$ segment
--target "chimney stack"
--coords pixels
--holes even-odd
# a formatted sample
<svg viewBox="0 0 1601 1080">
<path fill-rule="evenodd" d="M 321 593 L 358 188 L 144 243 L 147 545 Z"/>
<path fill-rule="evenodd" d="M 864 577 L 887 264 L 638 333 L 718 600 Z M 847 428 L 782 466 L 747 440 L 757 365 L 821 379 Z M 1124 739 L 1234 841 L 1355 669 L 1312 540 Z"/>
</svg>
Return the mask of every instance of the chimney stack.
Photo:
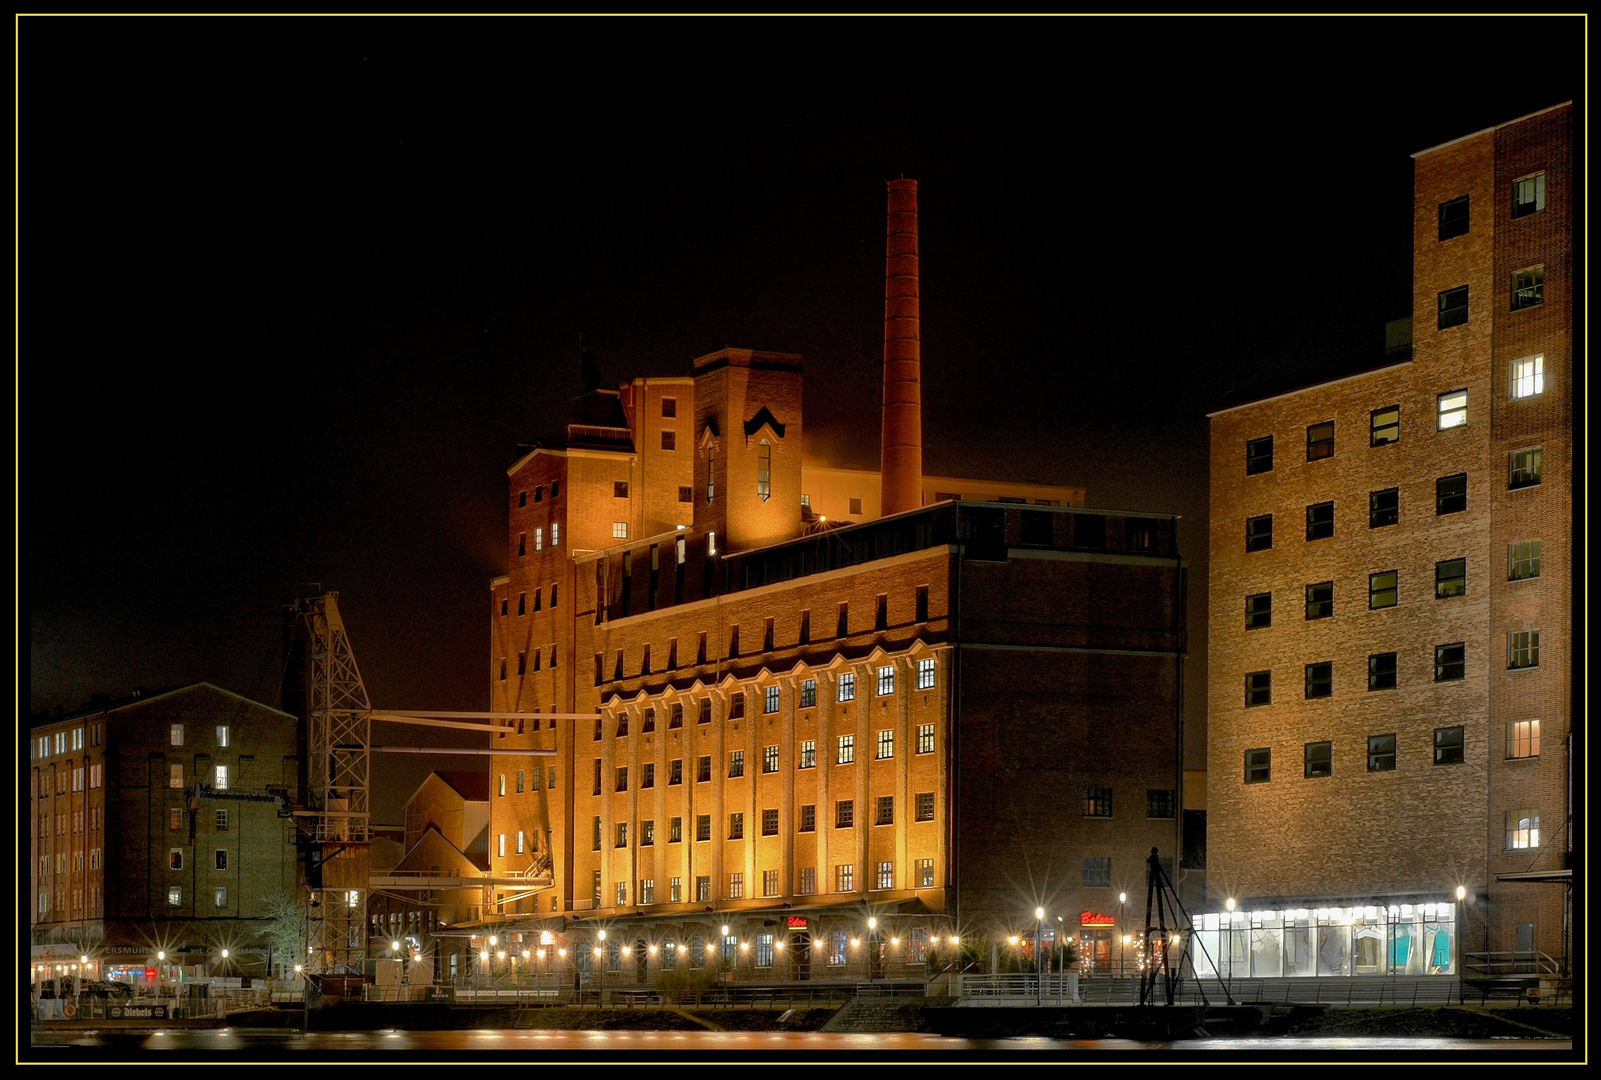
<svg viewBox="0 0 1601 1080">
<path fill-rule="evenodd" d="M 922 503 L 922 448 L 921 425 L 919 271 L 917 205 L 917 181 L 904 179 L 888 181 L 888 204 L 881 466 L 881 514 L 886 516 L 918 508 Z"/>
</svg>

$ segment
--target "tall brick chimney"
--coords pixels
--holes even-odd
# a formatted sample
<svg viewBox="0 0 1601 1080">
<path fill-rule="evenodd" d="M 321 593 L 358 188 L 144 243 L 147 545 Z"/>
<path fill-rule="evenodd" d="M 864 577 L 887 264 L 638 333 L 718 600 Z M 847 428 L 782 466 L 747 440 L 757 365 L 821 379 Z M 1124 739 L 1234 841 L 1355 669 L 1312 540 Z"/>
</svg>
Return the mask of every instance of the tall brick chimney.
<svg viewBox="0 0 1601 1080">
<path fill-rule="evenodd" d="M 881 467 L 881 514 L 886 516 L 918 508 L 921 504 L 922 470 L 919 273 L 917 203 L 917 181 L 902 179 L 888 181 L 888 205 Z"/>
</svg>

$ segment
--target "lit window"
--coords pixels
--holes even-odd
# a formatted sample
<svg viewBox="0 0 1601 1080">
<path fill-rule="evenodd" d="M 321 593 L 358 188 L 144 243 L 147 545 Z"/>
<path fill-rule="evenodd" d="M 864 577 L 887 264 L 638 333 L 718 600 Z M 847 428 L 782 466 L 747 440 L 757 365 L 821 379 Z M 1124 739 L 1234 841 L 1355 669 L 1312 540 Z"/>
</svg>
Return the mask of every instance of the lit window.
<svg viewBox="0 0 1601 1080">
<path fill-rule="evenodd" d="M 184 746 L 184 726 L 181 724 L 172 724 L 170 727 L 170 744 L 173 746 Z M 58 745 L 58 751 L 63 748 Z M 58 744 L 61 738 L 58 735 Z"/>
<path fill-rule="evenodd" d="M 808 679 L 801 682 L 799 708 L 814 708 L 816 704 L 816 693 L 817 685 L 815 679 Z"/>
<path fill-rule="evenodd" d="M 1260 671 L 1247 674 L 1245 678 L 1245 707 L 1263 706 L 1271 703 L 1271 671 Z"/>
<path fill-rule="evenodd" d="M 1395 606 L 1398 602 L 1398 571 L 1393 570 L 1370 574 L 1370 609 L 1379 609 Z"/>
<path fill-rule="evenodd" d="M 1511 295 L 1511 310 L 1516 311 L 1543 305 L 1543 286 L 1544 266 L 1536 266 L 1515 272 L 1512 276 Z"/>
<path fill-rule="evenodd" d="M 1466 388 L 1439 395 L 1437 401 L 1437 430 L 1444 430 L 1464 425 L 1467 421 L 1467 406 L 1468 394 Z"/>
<path fill-rule="evenodd" d="M 1542 451 L 1540 447 L 1536 447 L 1513 452 L 1509 456 L 1509 489 L 1516 489 L 1538 485 L 1541 481 Z"/>
<path fill-rule="evenodd" d="M 620 948 L 615 941 L 608 944 L 608 959 L 611 970 L 618 970 L 620 966 Z M 618 880 L 615 884 L 615 903 L 618 907 L 628 903 L 627 882 Z"/>
<path fill-rule="evenodd" d="M 771 450 L 769 444 L 763 439 L 758 446 L 757 477 L 757 493 L 760 500 L 767 501 L 771 496 Z"/>
<path fill-rule="evenodd" d="M 1083 794 L 1082 811 L 1082 816 L 1094 818 L 1109 818 L 1113 816 L 1112 801 L 1112 789 L 1107 787 L 1086 787 Z"/>
<path fill-rule="evenodd" d="M 224 765 L 217 765 L 214 769 L 214 788 L 217 790 L 226 790 L 229 785 L 229 775 L 228 766 Z"/>
<path fill-rule="evenodd" d="M 1396 735 L 1372 736 L 1368 738 L 1367 772 L 1395 771 L 1396 766 Z"/>
<path fill-rule="evenodd" d="M 895 670 L 893 666 L 882 666 L 877 669 L 877 696 L 892 695 L 895 691 Z"/>
<path fill-rule="evenodd" d="M 1442 241 L 1466 234 L 1469 230 L 1469 196 L 1465 195 L 1439 204 L 1438 240 Z"/>
<path fill-rule="evenodd" d="M 1307 460 L 1311 461 L 1334 456 L 1334 446 L 1335 426 L 1333 420 L 1307 426 Z"/>
<path fill-rule="evenodd" d="M 647 878 L 639 880 L 638 895 L 638 902 L 642 905 L 654 904 L 654 879 Z"/>
<path fill-rule="evenodd" d="M 894 757 L 894 733 L 892 729 L 886 729 L 877 731 L 875 759 L 889 759 Z"/>
<path fill-rule="evenodd" d="M 931 753 L 934 751 L 935 732 L 933 723 L 919 725 L 917 729 L 917 754 Z"/>
<path fill-rule="evenodd" d="M 618 822 L 615 826 L 615 842 L 614 846 L 618 848 L 627 848 L 628 822 Z"/>
<path fill-rule="evenodd" d="M 776 686 L 766 688 L 765 692 L 764 713 L 769 714 L 780 712 L 780 688 Z"/>
<path fill-rule="evenodd" d="M 1465 511 L 1467 507 L 1467 475 L 1462 473 L 1439 478 L 1436 482 L 1437 515 L 1443 515 Z"/>
<path fill-rule="evenodd" d="M 836 892 L 849 892 L 854 891 L 854 864 L 841 864 L 836 866 Z M 844 937 L 844 932 L 837 932 L 840 938 Z"/>
<path fill-rule="evenodd" d="M 728 773 L 728 778 L 735 778 L 744 776 L 744 754 L 743 750 L 735 750 L 730 753 Z"/>
<path fill-rule="evenodd" d="M 706 500 L 709 505 L 714 501 L 715 495 L 715 446 L 707 445 L 707 470 Z M 714 544 L 712 553 L 715 553 Z"/>
<path fill-rule="evenodd" d="M 1540 821 L 1538 812 L 1531 809 L 1507 811 L 1507 840 L 1506 845 L 1509 850 L 1518 850 L 1537 849 L 1540 845 Z"/>
<path fill-rule="evenodd" d="M 1508 723 L 1508 744 L 1507 757 L 1512 758 L 1525 758 L 1538 757 L 1540 753 L 1540 720 L 1513 721 Z"/>
<path fill-rule="evenodd" d="M 1326 661 L 1305 665 L 1305 698 L 1310 699 L 1332 697 L 1332 661 Z"/>
<path fill-rule="evenodd" d="M 1256 439 L 1248 440 L 1246 448 L 1246 475 L 1253 475 L 1271 471 L 1273 467 L 1273 439 L 1271 435 Z"/>
<path fill-rule="evenodd" d="M 218 725 L 216 728 L 216 743 L 219 748 L 227 748 L 229 744 L 230 731 L 228 725 Z"/>
<path fill-rule="evenodd" d="M 543 539 L 543 527 L 535 529 L 535 551 L 542 551 L 544 546 Z"/>
<path fill-rule="evenodd" d="M 877 863 L 876 888 L 881 890 L 894 889 L 894 865 L 892 861 L 881 861 Z"/>
<path fill-rule="evenodd" d="M 1396 524 L 1398 520 L 1398 488 L 1393 488 L 1370 492 L 1370 528 L 1378 528 Z"/>
<path fill-rule="evenodd" d="M 1269 627 L 1271 623 L 1271 593 L 1248 595 L 1245 600 L 1245 626 L 1247 630 Z"/>
<path fill-rule="evenodd" d="M 779 771 L 779 748 L 776 744 L 764 747 L 763 758 L 763 773 L 775 773 Z"/>
<path fill-rule="evenodd" d="M 1545 210 L 1545 176 L 1543 172 L 1515 180 L 1512 187 L 1512 204 L 1511 217 L 1516 219 Z"/>
<path fill-rule="evenodd" d="M 551 547 L 559 547 L 559 534 L 560 526 L 559 522 L 552 522 L 551 527 Z M 552 601 L 552 606 L 555 606 L 555 586 L 553 586 Z"/>
<path fill-rule="evenodd" d="M 1245 777 L 1245 783 L 1249 784 L 1266 782 L 1270 781 L 1271 767 L 1271 748 L 1257 748 L 1245 751 L 1244 761 Z"/>
<path fill-rule="evenodd" d="M 171 807 L 169 810 L 169 828 L 172 830 L 180 830 L 183 826 L 183 810 L 178 807 Z"/>
<path fill-rule="evenodd" d="M 1330 501 L 1309 505 L 1306 509 L 1306 540 L 1311 541 L 1331 537 L 1334 533 L 1334 503 Z"/>
<path fill-rule="evenodd" d="M 504 858 L 506 855 L 506 834 L 498 834 L 497 851 L 498 857 Z M 599 819 L 596 819 L 598 824 Z"/>
<path fill-rule="evenodd" d="M 515 854 L 521 855 L 525 853 L 525 832 L 522 830 L 518 830 L 516 836 Z"/>
<path fill-rule="evenodd" d="M 1511 631 L 1508 636 L 1508 669 L 1521 669 L 1539 666 L 1539 644 L 1540 630 Z"/>
<path fill-rule="evenodd" d="M 1436 646 L 1435 653 L 1435 682 L 1463 680 L 1465 676 L 1465 644 L 1461 642 Z"/>
<path fill-rule="evenodd" d="M 654 819 L 645 819 L 640 824 L 640 846 L 654 846 Z"/>
<path fill-rule="evenodd" d="M 498 797 L 505 797 L 507 792 L 506 778 L 505 774 L 499 774 L 498 779 L 498 784 L 497 793 Z"/>
<path fill-rule="evenodd" d="M 1400 407 L 1396 405 L 1373 411 L 1370 415 L 1370 445 L 1377 446 L 1398 441 L 1400 436 Z"/>
<path fill-rule="evenodd" d="M 626 539 L 628 536 L 628 526 L 626 522 L 618 521 L 614 521 L 612 528 L 612 537 L 616 539 Z"/>
<path fill-rule="evenodd" d="M 1250 552 L 1271 549 L 1272 545 L 1272 515 L 1263 515 L 1255 517 L 1248 518 L 1246 525 L 1246 551 Z"/>
<path fill-rule="evenodd" d="M 917 690 L 924 690 L 933 688 L 936 684 L 936 675 L 935 660 L 931 658 L 918 660 L 917 675 Z"/>
<path fill-rule="evenodd" d="M 816 753 L 816 745 L 815 740 L 806 740 L 802 742 L 799 769 L 809 769 L 815 767 Z"/>
<path fill-rule="evenodd" d="M 175 848 L 169 850 L 169 869 L 174 870 L 179 870 L 183 869 L 183 849 Z"/>
<path fill-rule="evenodd" d="M 1397 682 L 1397 653 L 1390 652 L 1370 655 L 1368 659 L 1368 689 L 1372 691 L 1396 688 Z"/>
<path fill-rule="evenodd" d="M 1512 365 L 1511 378 L 1511 398 L 1518 399 L 1543 394 L 1543 354 L 1515 360 Z"/>
<path fill-rule="evenodd" d="M 854 735 L 843 735 L 838 737 L 836 764 L 850 763 L 854 761 Z"/>
<path fill-rule="evenodd" d="M 1468 305 L 1469 297 L 1467 285 L 1438 293 L 1438 304 L 1437 328 L 1441 330 L 1465 324 L 1468 320 L 1469 309 Z"/>
<path fill-rule="evenodd" d="M 182 907 L 182 892 L 181 887 L 172 886 L 168 890 L 168 903 L 170 907 Z"/>
<path fill-rule="evenodd" d="M 1306 585 L 1306 616 L 1308 620 L 1331 617 L 1333 613 L 1334 587 L 1332 581 Z"/>
<path fill-rule="evenodd" d="M 1332 776 L 1332 743 L 1328 741 L 1305 743 L 1304 752 L 1304 777 L 1309 778 Z"/>
<path fill-rule="evenodd" d="M 1541 570 L 1541 540 L 1530 540 L 1513 543 L 1509 547 L 1509 580 L 1522 580 L 1539 577 Z"/>
<path fill-rule="evenodd" d="M 1459 764 L 1464 761 L 1464 727 L 1458 726 L 1434 729 L 1434 765 Z"/>
<path fill-rule="evenodd" d="M 224 832 L 228 831 L 229 825 L 228 809 L 218 809 L 215 813 L 215 829 L 219 832 Z"/>
</svg>

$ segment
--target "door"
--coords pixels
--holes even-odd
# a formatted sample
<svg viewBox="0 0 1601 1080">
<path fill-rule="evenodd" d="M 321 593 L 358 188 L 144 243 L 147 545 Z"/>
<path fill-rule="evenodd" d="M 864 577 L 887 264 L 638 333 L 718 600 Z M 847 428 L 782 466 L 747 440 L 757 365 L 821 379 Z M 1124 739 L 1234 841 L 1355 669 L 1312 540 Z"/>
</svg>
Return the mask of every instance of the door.
<svg viewBox="0 0 1601 1080">
<path fill-rule="evenodd" d="M 810 979 L 811 953 L 812 945 L 809 933 L 802 931 L 794 936 L 792 946 L 792 954 L 794 966 L 794 978 L 799 981 L 805 981 Z"/>
<path fill-rule="evenodd" d="M 1535 971 L 1534 956 L 1534 924 L 1530 922 L 1516 924 L 1516 941 L 1515 972 L 1520 973 L 1531 973 Z"/>
</svg>

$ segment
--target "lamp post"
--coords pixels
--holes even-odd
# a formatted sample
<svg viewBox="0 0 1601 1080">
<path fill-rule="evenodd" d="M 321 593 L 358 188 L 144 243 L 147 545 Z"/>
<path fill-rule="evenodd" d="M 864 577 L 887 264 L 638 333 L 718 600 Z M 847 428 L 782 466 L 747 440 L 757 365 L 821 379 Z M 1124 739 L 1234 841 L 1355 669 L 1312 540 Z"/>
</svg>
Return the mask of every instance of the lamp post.
<svg viewBox="0 0 1601 1080">
<path fill-rule="evenodd" d="M 868 922 L 868 982 L 873 981 L 878 958 L 878 948 L 877 921 L 876 917 L 869 917 Z"/>
<path fill-rule="evenodd" d="M 718 946 L 718 953 L 720 964 L 720 981 L 726 983 L 730 981 L 728 973 L 728 954 L 727 939 L 729 935 L 729 926 L 724 924 L 720 928 L 721 936 Z"/>
<path fill-rule="evenodd" d="M 1120 892 L 1118 901 L 1119 905 L 1117 923 L 1115 932 L 1120 938 L 1124 937 L 1122 926 L 1125 915 L 1124 910 L 1126 902 L 1126 892 Z M 1119 954 L 1119 974 L 1126 974 L 1126 964 L 1123 951 L 1120 943 Z"/>
<path fill-rule="evenodd" d="M 1058 1004 L 1062 1005 L 1063 1001 L 1065 978 L 1065 941 L 1063 936 L 1065 932 L 1064 916 L 1058 916 L 1058 928 L 1056 940 L 1056 948 L 1058 956 Z"/>
<path fill-rule="evenodd" d="M 607 933 L 605 929 L 597 930 L 598 943 L 594 950 L 597 972 L 597 1005 L 603 1001 L 604 977 L 604 972 L 606 964 L 606 958 L 604 954 Z"/>
<path fill-rule="evenodd" d="M 1043 1004 L 1043 967 L 1042 944 L 1042 930 L 1045 913 L 1043 907 L 1035 907 L 1036 923 L 1035 950 L 1036 956 L 1036 978 L 1037 1006 Z"/>
<path fill-rule="evenodd" d="M 1455 974 L 1461 979 L 1464 969 L 1462 961 L 1462 945 L 1464 937 L 1463 926 L 1463 904 L 1466 893 L 1465 886 L 1457 885 L 1455 892 L 1455 900 L 1454 952 L 1456 959 Z"/>
</svg>

